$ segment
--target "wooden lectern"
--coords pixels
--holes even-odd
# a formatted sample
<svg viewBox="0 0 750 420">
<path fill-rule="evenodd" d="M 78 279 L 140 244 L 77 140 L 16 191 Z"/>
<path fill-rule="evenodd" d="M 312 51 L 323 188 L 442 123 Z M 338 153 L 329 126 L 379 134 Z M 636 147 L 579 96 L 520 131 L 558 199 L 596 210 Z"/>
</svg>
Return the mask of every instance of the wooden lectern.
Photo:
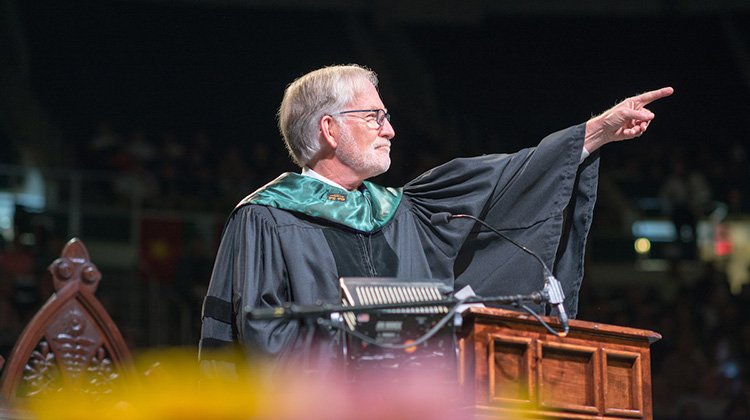
<svg viewBox="0 0 750 420">
<path fill-rule="evenodd" d="M 651 331 L 574 320 L 570 320 L 570 331 L 567 337 L 558 337 L 550 333 L 533 317 L 525 313 L 499 309 L 473 307 L 464 312 L 463 323 L 459 332 L 459 382 L 471 400 L 476 418 L 503 418 L 515 415 L 525 419 L 535 418 L 592 419 L 652 419 L 650 356 L 650 344 L 662 338 L 659 334 Z M 561 329 L 557 318 L 543 317 L 553 328 Z"/>
</svg>

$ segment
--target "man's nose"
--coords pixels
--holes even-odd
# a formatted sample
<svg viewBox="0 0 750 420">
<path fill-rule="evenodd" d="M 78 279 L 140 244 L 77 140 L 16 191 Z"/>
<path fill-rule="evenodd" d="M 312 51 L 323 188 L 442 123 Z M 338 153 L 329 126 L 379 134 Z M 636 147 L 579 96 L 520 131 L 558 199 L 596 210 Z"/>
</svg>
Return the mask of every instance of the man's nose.
<svg viewBox="0 0 750 420">
<path fill-rule="evenodd" d="M 390 140 L 394 137 L 395 137 L 395 131 L 389 120 L 385 118 L 383 124 L 380 129 L 380 135 Z"/>
</svg>

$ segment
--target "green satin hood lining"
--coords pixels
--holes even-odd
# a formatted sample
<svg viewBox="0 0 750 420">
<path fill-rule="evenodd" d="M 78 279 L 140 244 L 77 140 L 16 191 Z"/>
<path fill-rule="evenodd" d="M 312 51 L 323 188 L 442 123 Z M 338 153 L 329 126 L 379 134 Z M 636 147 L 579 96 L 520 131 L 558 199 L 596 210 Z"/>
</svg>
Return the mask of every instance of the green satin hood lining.
<svg viewBox="0 0 750 420">
<path fill-rule="evenodd" d="M 359 231 L 371 233 L 382 229 L 394 215 L 403 195 L 402 188 L 386 188 L 364 180 L 364 188 L 351 192 L 325 183 L 316 179 L 296 173 L 285 173 L 251 194 L 239 203 L 238 207 L 248 204 L 257 204 L 300 213 L 340 224 Z"/>
</svg>

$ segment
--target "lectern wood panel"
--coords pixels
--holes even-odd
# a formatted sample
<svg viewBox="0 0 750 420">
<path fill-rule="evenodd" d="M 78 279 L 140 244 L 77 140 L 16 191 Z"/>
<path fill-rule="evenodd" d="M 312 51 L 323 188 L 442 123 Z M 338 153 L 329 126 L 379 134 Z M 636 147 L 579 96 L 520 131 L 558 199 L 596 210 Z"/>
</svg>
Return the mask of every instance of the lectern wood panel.
<svg viewBox="0 0 750 420">
<path fill-rule="evenodd" d="M 493 336 L 492 338 L 489 356 L 489 394 L 493 401 L 520 404 L 531 404 L 533 393 L 533 385 L 531 364 L 533 355 L 532 340 L 523 338 L 501 337 Z"/>
<path fill-rule="evenodd" d="M 643 409 L 642 396 L 638 391 L 642 388 L 640 372 L 641 368 L 641 357 L 638 353 L 604 350 L 604 367 L 605 375 L 603 383 L 604 387 L 605 413 L 609 415 L 617 415 L 631 417 L 637 417 Z"/>
<path fill-rule="evenodd" d="M 598 383 L 597 379 L 598 355 L 596 347 L 559 344 L 538 341 L 539 354 L 541 355 L 537 370 L 539 377 L 538 385 L 540 390 L 539 403 L 541 407 L 584 413 L 598 413 Z"/>
<path fill-rule="evenodd" d="M 661 338 L 659 334 L 649 331 L 574 320 L 567 337 L 559 337 L 551 334 L 529 315 L 513 311 L 485 308 L 471 308 L 466 312 L 459 336 L 459 382 L 472 402 L 473 410 L 478 418 L 501 418 L 510 414 L 519 415 L 525 418 L 610 419 L 652 419 L 650 360 L 650 344 Z M 546 321 L 559 329 L 556 319 L 545 317 Z"/>
</svg>

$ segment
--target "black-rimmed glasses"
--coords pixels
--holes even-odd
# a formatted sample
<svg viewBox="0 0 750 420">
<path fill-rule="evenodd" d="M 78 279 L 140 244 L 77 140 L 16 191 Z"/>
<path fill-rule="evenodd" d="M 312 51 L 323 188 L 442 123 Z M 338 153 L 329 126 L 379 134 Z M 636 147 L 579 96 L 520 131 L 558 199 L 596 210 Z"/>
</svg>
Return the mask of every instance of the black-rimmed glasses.
<svg viewBox="0 0 750 420">
<path fill-rule="evenodd" d="M 340 115 L 352 113 L 365 113 L 363 112 L 371 113 L 375 113 L 375 117 L 373 121 L 377 123 L 377 128 L 381 128 L 383 125 L 386 119 L 389 121 L 391 120 L 391 116 L 388 112 L 383 109 L 365 109 L 361 110 L 352 110 L 342 111 L 331 115 Z M 368 117 L 364 117 L 365 119 Z"/>
</svg>

